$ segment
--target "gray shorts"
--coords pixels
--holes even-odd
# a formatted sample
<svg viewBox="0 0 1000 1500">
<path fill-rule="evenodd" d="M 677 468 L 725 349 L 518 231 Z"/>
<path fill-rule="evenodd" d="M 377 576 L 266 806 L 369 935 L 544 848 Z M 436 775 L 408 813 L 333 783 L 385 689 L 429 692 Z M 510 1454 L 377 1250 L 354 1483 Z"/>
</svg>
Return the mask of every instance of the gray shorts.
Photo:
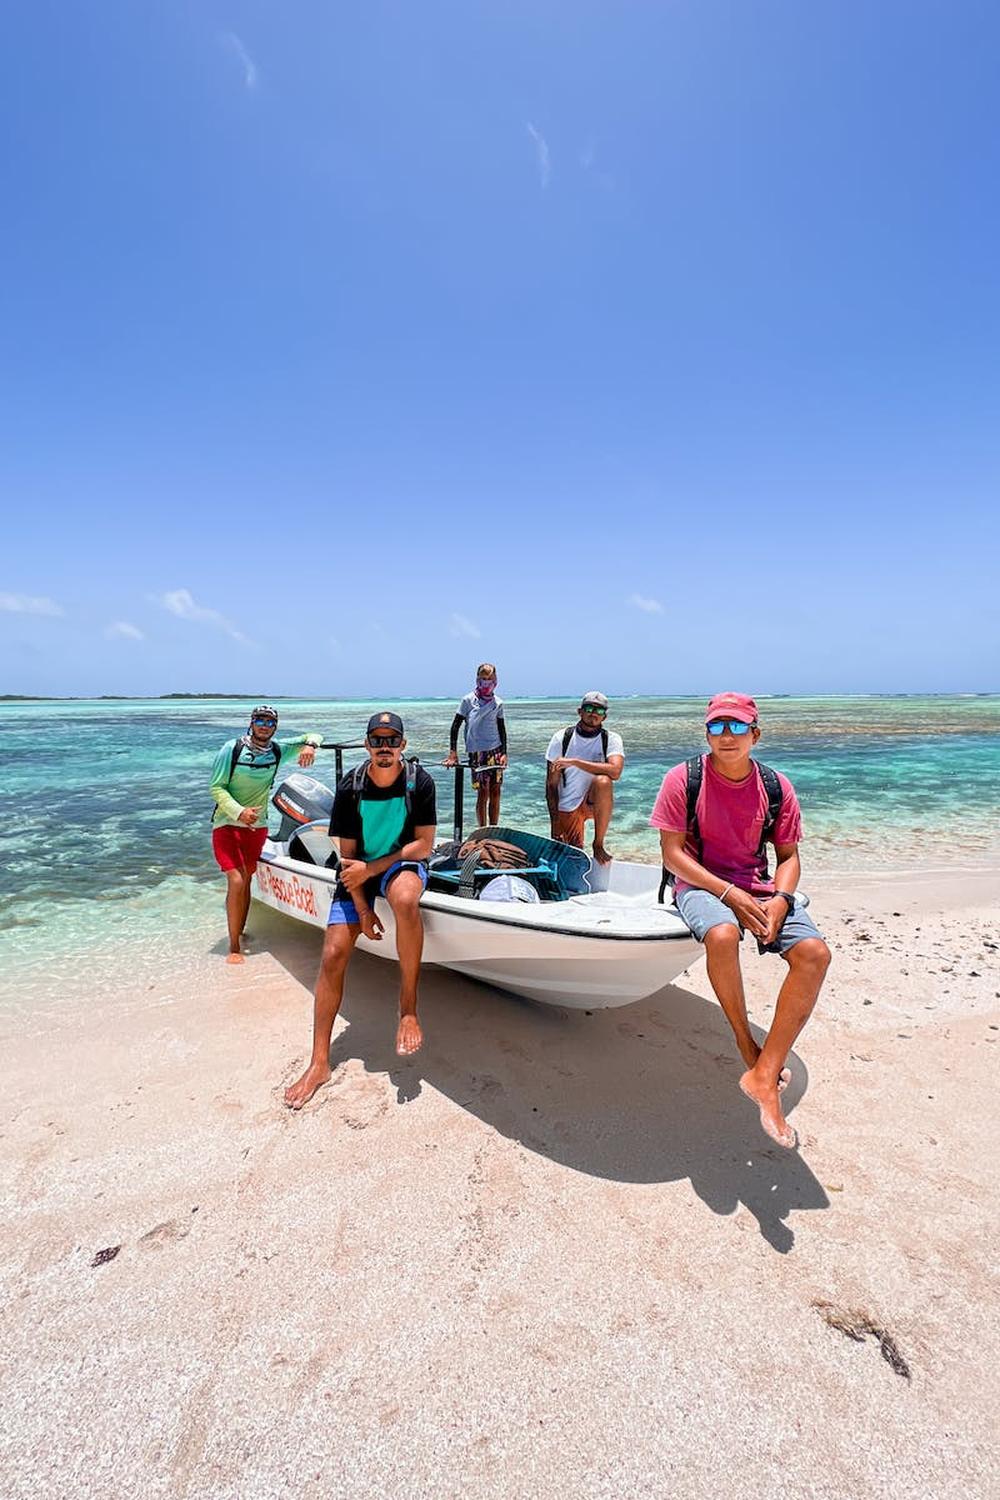
<svg viewBox="0 0 1000 1500">
<path fill-rule="evenodd" d="M 735 913 L 715 895 L 701 889 L 691 888 L 675 898 L 678 911 L 692 933 L 699 942 L 703 942 L 706 934 L 711 928 L 723 924 L 731 925 L 742 931 L 741 925 Z M 821 938 L 821 934 L 809 916 L 802 900 L 796 896 L 794 908 L 790 910 L 777 936 L 775 949 L 766 950 L 784 953 L 806 938 Z"/>
</svg>

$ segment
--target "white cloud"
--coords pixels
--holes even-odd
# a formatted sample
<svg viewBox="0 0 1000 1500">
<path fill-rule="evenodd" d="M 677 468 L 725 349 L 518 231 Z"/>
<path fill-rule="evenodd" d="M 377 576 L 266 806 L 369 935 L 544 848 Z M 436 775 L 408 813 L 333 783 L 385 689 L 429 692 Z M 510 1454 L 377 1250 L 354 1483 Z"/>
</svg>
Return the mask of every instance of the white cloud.
<svg viewBox="0 0 1000 1500">
<path fill-rule="evenodd" d="M 245 88 L 252 90 L 256 87 L 258 76 L 258 69 L 241 39 L 234 33 L 229 32 L 224 35 L 223 41 L 235 55 L 243 67 Z"/>
<path fill-rule="evenodd" d="M 551 159 L 549 147 L 545 138 L 531 122 L 527 122 L 526 129 L 535 144 L 538 172 L 542 189 L 547 188 L 551 175 Z"/>
<path fill-rule="evenodd" d="M 8 612 L 58 617 L 65 613 L 62 607 L 50 598 L 7 593 L 0 593 L 0 610 Z"/>
<path fill-rule="evenodd" d="M 246 636 L 229 620 L 220 612 L 212 608 L 198 605 L 188 589 L 177 589 L 154 597 L 154 601 L 171 613 L 180 618 L 197 623 L 207 624 L 219 629 L 241 644 L 251 644 Z"/>
<path fill-rule="evenodd" d="M 643 612 L 651 614 L 660 614 L 664 613 L 662 603 L 655 599 L 643 596 L 637 593 L 633 593 L 626 602 L 631 606 Z"/>
<path fill-rule="evenodd" d="M 467 617 L 459 613 L 453 613 L 450 617 L 450 631 L 453 636 L 475 639 L 479 639 L 481 635 L 479 627 Z"/>
<path fill-rule="evenodd" d="M 129 622 L 123 621 L 116 621 L 106 627 L 104 634 L 109 639 L 119 638 L 137 641 L 145 640 L 145 634 L 137 627 Z"/>
</svg>

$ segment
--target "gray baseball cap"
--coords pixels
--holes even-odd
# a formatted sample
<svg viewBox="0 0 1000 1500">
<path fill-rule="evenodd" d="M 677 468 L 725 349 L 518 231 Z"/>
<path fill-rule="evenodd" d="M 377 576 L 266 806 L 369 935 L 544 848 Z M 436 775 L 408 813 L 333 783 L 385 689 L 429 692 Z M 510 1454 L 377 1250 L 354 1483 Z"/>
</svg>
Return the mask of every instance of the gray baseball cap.
<svg viewBox="0 0 1000 1500">
<path fill-rule="evenodd" d="M 598 691 L 584 693 L 580 701 L 581 707 L 585 704 L 591 704 L 608 710 L 609 705 L 609 701 L 606 695 Z"/>
</svg>

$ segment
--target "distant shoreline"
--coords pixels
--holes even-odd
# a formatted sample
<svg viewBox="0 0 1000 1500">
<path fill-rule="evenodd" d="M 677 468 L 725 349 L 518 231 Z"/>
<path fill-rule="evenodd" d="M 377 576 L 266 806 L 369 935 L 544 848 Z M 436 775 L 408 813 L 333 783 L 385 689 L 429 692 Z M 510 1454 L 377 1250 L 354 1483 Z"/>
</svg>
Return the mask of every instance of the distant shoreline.
<svg viewBox="0 0 1000 1500">
<path fill-rule="evenodd" d="M 133 695 L 40 695 L 0 693 L 0 704 L 45 703 L 112 703 L 233 701 L 254 702 L 260 698 L 260 693 L 171 692 L 163 694 Z M 966 691 L 909 691 L 786 693 L 756 693 L 761 702 L 787 702 L 848 699 L 856 700 L 917 699 L 986 699 L 1000 697 L 1000 688 L 990 690 Z M 343 704 L 388 701 L 399 703 L 451 702 L 455 694 L 404 695 L 389 693 L 373 696 L 269 695 L 269 701 L 276 703 L 294 703 L 298 702 Z M 698 701 L 708 696 L 708 689 L 700 693 L 610 693 L 611 697 L 620 703 L 646 699 L 669 701 Z M 573 695 L 561 693 L 509 694 L 506 701 L 575 701 Z"/>
</svg>

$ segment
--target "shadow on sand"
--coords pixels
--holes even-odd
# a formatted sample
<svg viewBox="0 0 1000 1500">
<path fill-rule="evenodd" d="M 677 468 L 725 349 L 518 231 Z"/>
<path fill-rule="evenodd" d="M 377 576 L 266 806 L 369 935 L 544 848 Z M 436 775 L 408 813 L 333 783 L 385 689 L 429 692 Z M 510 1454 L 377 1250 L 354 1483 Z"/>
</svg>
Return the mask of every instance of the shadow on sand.
<svg viewBox="0 0 1000 1500">
<path fill-rule="evenodd" d="M 791 1250 L 795 1237 L 785 1221 L 791 1210 L 828 1208 L 829 1198 L 800 1155 L 773 1145 L 760 1129 L 756 1108 L 738 1092 L 737 1081 L 743 1067 L 719 1007 L 674 984 L 643 1003 L 590 1013 L 531 1004 L 444 970 L 427 968 L 421 984 L 421 1016 L 426 1045 L 414 1060 L 403 1063 L 394 1052 L 397 994 L 395 965 L 358 953 L 352 962 L 342 1014 L 349 1027 L 335 1038 L 330 1058 L 334 1066 L 356 1057 L 369 1072 L 388 1075 L 402 1104 L 418 1096 L 423 1080 L 507 1137 L 540 1154 L 583 1173 L 620 1183 L 654 1183 L 689 1179 L 696 1194 L 717 1214 L 731 1215 L 741 1203 L 754 1215 L 767 1242 L 782 1253 Z M 318 966 L 322 934 L 256 906 L 252 915 L 256 951 L 266 948 L 289 973 L 311 992 Z M 807 1069 L 793 1053 L 785 1107 L 792 1112 L 808 1086 Z"/>
</svg>

